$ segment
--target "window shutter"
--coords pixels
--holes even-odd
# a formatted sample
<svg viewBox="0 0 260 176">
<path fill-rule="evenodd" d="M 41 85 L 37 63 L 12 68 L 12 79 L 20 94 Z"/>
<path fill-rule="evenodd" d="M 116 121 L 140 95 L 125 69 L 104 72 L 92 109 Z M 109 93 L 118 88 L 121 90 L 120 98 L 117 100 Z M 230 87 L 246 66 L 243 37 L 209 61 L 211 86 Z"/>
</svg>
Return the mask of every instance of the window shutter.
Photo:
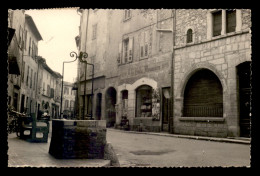
<svg viewBox="0 0 260 176">
<path fill-rule="evenodd" d="M 236 28 L 236 10 L 227 10 L 226 13 L 226 20 L 227 24 L 226 27 L 226 31 L 227 33 L 232 32 L 234 32 Z"/>
<path fill-rule="evenodd" d="M 218 11 L 218 12 L 213 13 L 213 36 L 216 36 L 221 35 L 222 23 L 222 11 Z"/>
<path fill-rule="evenodd" d="M 120 63 L 121 65 L 121 60 L 122 46 L 122 42 L 119 43 L 118 57 L 117 60 L 119 65 Z"/>
<path fill-rule="evenodd" d="M 144 57 L 147 57 L 148 55 L 148 51 L 149 47 L 148 49 L 149 44 L 148 46 L 149 42 L 149 31 L 147 31 L 149 30 L 145 31 L 144 36 Z"/>
<path fill-rule="evenodd" d="M 144 56 L 144 32 L 141 32 L 140 39 L 140 58 L 143 58 Z"/>
<path fill-rule="evenodd" d="M 132 62 L 133 58 L 133 37 L 132 37 L 130 38 L 129 39 L 129 49 L 128 53 L 129 51 L 129 56 L 128 61 L 131 62 Z"/>
</svg>

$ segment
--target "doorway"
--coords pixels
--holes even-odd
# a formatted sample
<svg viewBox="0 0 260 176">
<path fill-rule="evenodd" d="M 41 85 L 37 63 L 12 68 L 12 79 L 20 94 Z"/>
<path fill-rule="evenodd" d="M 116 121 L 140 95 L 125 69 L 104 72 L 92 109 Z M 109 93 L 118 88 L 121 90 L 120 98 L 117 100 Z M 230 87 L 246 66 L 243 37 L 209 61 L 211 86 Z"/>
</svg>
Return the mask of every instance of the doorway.
<svg viewBox="0 0 260 176">
<path fill-rule="evenodd" d="M 251 90 L 250 86 L 251 70 L 250 66 L 251 62 L 245 62 L 237 66 L 238 86 L 239 92 L 238 90 L 239 96 L 239 118 L 240 132 L 240 136 L 243 137 L 250 137 L 250 132 L 251 128 L 250 125 L 251 121 L 250 112 L 250 103 L 251 105 L 250 98 Z"/>
<path fill-rule="evenodd" d="M 115 108 L 116 100 L 116 96 L 117 92 L 116 92 L 115 88 L 111 87 L 107 90 L 106 95 L 106 113 L 107 127 L 114 127 L 116 120 L 116 112 Z"/>
<path fill-rule="evenodd" d="M 167 132 L 169 132 L 169 124 L 170 108 L 170 88 L 168 87 L 166 88 L 162 88 L 162 131 Z"/>
</svg>

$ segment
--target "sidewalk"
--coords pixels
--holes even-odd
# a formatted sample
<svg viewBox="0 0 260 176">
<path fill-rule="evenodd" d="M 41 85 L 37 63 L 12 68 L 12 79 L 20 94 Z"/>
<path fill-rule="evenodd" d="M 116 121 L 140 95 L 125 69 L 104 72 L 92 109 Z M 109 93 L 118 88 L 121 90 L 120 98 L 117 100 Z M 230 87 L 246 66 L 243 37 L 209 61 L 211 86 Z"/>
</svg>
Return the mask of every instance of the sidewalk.
<svg viewBox="0 0 260 176">
<path fill-rule="evenodd" d="M 142 134 L 153 135 L 163 136 L 170 137 L 183 138 L 190 139 L 203 140 L 219 142 L 226 142 L 230 143 L 245 144 L 250 145 L 251 143 L 251 138 L 244 138 L 240 137 L 234 138 L 224 138 L 212 137 L 198 136 L 182 135 L 176 134 L 172 134 L 165 132 L 146 132 L 131 131 L 119 130 L 121 129 L 108 128 L 108 130 L 116 130 L 128 133 Z"/>
<path fill-rule="evenodd" d="M 8 137 L 8 167 L 109 167 L 111 163 L 111 161 L 110 160 L 100 159 L 57 159 L 51 155 L 49 153 L 49 148 L 51 140 L 51 129 L 50 127 L 50 132 L 48 138 L 48 143 L 32 143 L 18 138 L 15 133 L 9 134 Z M 51 123 L 50 126 L 51 128 Z"/>
</svg>

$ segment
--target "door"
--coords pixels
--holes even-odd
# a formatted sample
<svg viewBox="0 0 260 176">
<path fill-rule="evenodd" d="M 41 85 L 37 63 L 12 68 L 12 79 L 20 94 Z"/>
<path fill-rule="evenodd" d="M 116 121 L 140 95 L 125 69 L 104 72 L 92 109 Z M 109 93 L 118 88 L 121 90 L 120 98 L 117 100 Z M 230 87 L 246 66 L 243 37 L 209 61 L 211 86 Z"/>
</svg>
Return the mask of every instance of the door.
<svg viewBox="0 0 260 176">
<path fill-rule="evenodd" d="M 169 124 L 170 108 L 170 88 L 163 88 L 162 91 L 162 131 L 170 132 L 169 131 Z"/>
<path fill-rule="evenodd" d="M 239 92 L 239 101 L 240 99 L 239 105 L 239 109 L 240 115 L 239 113 L 240 119 L 240 136 L 243 137 L 250 137 L 250 124 L 251 120 L 250 115 L 250 96 L 251 92 L 250 83 L 250 76 L 251 78 L 250 71 L 250 62 L 246 62 L 244 63 L 243 63 L 238 66 L 238 72 Z"/>
</svg>

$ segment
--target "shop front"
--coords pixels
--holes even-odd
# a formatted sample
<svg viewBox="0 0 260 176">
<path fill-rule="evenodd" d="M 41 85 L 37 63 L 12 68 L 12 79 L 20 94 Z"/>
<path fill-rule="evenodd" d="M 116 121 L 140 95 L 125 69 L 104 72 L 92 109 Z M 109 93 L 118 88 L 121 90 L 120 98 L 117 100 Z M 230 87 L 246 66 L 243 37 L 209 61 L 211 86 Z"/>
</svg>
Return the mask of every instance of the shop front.
<svg viewBox="0 0 260 176">
<path fill-rule="evenodd" d="M 161 124 L 162 122 L 160 116 L 161 116 L 160 99 L 160 92 L 157 86 L 157 82 L 152 79 L 146 78 L 142 78 L 131 84 L 125 84 L 118 86 L 118 96 L 117 103 L 118 109 L 117 114 L 116 127 L 120 127 L 120 124 L 123 124 L 123 121 L 127 121 L 129 124 L 129 129 L 135 131 L 146 131 L 161 132 Z"/>
</svg>

